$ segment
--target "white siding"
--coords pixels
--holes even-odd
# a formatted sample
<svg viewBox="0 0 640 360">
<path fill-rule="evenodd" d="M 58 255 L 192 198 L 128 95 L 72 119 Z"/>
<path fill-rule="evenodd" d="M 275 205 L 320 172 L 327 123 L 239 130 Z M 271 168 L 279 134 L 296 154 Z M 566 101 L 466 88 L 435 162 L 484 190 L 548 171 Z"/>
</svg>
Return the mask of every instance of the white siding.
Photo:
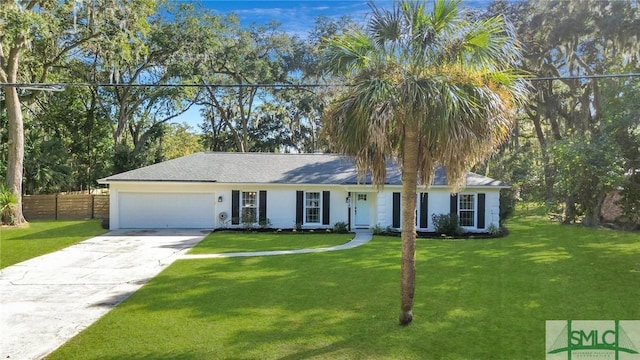
<svg viewBox="0 0 640 360">
<path fill-rule="evenodd" d="M 488 230 L 492 223 L 496 228 L 499 228 L 500 214 L 500 201 L 499 190 L 497 191 L 486 191 L 486 206 L 485 219 L 486 229 Z"/>
<path fill-rule="evenodd" d="M 448 214 L 450 213 L 451 194 L 447 191 L 443 189 L 441 190 L 434 190 L 429 190 L 429 227 L 426 231 L 435 231 L 433 224 L 432 217 L 433 215 Z"/>
<path fill-rule="evenodd" d="M 497 227 L 499 226 L 499 189 L 495 188 L 466 188 L 463 193 L 471 193 L 475 194 L 486 193 L 485 208 L 485 226 L 483 229 L 471 228 L 466 228 L 465 231 L 476 232 L 487 232 L 492 223 Z M 435 214 L 449 214 L 450 208 L 451 195 L 446 187 L 428 188 L 428 229 L 421 228 L 418 230 L 430 232 L 435 231 L 433 224 L 432 217 Z M 378 224 L 384 228 L 392 225 L 393 207 L 392 200 L 393 192 L 401 192 L 400 186 L 394 188 L 387 186 L 382 192 L 378 194 Z M 417 210 L 418 222 L 417 226 L 419 227 L 420 213 L 419 193 L 426 191 L 419 187 L 417 190 L 418 194 L 416 208 Z M 478 210 L 476 207 L 476 215 Z"/>
<path fill-rule="evenodd" d="M 392 192 L 385 191 L 377 194 L 377 216 L 374 225 L 378 225 L 384 229 L 392 224 L 392 208 L 393 204 L 392 197 Z"/>
<path fill-rule="evenodd" d="M 393 213 L 392 193 L 401 191 L 400 186 L 385 186 L 381 192 L 370 186 L 337 186 L 264 184 L 175 183 L 122 182 L 110 184 L 110 224 L 111 230 L 126 227 L 195 227 L 209 228 L 242 227 L 244 224 L 232 225 L 232 190 L 247 191 L 267 191 L 267 217 L 270 223 L 270 227 L 288 229 L 296 226 L 296 191 L 313 192 L 330 191 L 330 218 L 329 225 L 302 225 L 308 228 L 324 227 L 331 228 L 338 221 L 348 222 L 349 208 L 346 200 L 350 191 L 353 205 L 355 192 L 366 192 L 370 198 L 370 226 L 379 225 L 384 228 L 392 225 Z M 450 195 L 446 187 L 436 187 L 428 189 L 428 228 L 420 231 L 433 231 L 432 214 L 448 214 L 450 206 Z M 499 188 L 466 188 L 465 193 L 486 193 L 485 228 L 471 231 L 486 232 L 492 224 L 499 226 Z M 219 213 L 227 213 L 226 221 L 220 221 Z M 351 211 L 352 223 L 354 216 L 352 206 Z M 423 188 L 417 188 L 418 193 L 423 192 Z M 419 199 L 416 206 L 419 210 Z"/>
</svg>

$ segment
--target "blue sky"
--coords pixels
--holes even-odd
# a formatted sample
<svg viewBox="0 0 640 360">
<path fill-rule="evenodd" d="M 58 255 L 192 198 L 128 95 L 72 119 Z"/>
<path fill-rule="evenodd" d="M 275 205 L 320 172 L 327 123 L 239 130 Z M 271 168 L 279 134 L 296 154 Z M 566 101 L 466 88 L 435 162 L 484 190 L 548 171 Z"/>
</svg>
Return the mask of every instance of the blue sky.
<svg viewBox="0 0 640 360">
<path fill-rule="evenodd" d="M 280 22 L 284 31 L 293 34 L 303 35 L 313 26 L 315 18 L 319 16 L 338 17 L 349 14 L 354 20 L 358 21 L 366 16 L 368 9 L 367 1 L 357 0 L 348 0 L 308 1 L 296 0 L 280 1 L 256 0 L 252 1 L 244 0 L 205 0 L 201 1 L 206 7 L 222 14 L 234 12 L 239 16 L 243 24 L 248 24 L 252 22 L 263 23 L 273 20 Z M 378 0 L 379 5 L 392 5 L 392 0 Z"/>
<path fill-rule="evenodd" d="M 248 24 L 252 22 L 262 23 L 275 20 L 281 23 L 284 30 L 292 34 L 304 34 L 313 26 L 315 18 L 319 16 L 338 17 L 349 14 L 355 22 L 363 21 L 369 11 L 368 0 L 327 0 L 323 1 L 295 0 L 274 1 L 270 0 L 200 0 L 204 6 L 221 14 L 236 13 L 240 18 L 243 24 Z M 476 8 L 485 8 L 491 0 L 462 0 L 463 7 Z M 391 7 L 394 0 L 373 0 L 378 7 Z M 428 0 L 427 4 L 433 1 Z"/>
</svg>

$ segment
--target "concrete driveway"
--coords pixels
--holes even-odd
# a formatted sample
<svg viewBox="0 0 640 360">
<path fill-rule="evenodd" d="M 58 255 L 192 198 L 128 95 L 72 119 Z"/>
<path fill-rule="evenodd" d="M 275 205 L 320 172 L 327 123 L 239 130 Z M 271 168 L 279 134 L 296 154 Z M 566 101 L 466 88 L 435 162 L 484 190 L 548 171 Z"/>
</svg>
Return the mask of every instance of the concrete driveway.
<svg viewBox="0 0 640 360">
<path fill-rule="evenodd" d="M 196 230 L 164 230 L 118 230 L 87 240 L 57 252 L 35 258 L 0 270 L 0 359 L 40 359 L 89 326 L 116 305 L 125 299 L 205 237 L 209 232 Z"/>
</svg>

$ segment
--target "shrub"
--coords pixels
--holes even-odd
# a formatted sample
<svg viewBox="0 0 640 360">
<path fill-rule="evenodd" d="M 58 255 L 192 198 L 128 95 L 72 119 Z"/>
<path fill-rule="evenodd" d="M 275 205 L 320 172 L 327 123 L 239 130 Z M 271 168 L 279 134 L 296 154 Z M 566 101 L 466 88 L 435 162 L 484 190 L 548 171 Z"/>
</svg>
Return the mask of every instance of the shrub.
<svg viewBox="0 0 640 360">
<path fill-rule="evenodd" d="M 243 229 L 244 227 L 245 231 L 249 231 L 253 230 L 254 226 L 254 219 L 252 215 L 253 214 L 246 213 L 244 215 L 243 213 L 242 219 Z"/>
<path fill-rule="evenodd" d="M 385 234 L 385 230 L 380 224 L 376 224 L 372 229 L 374 235 L 381 235 Z"/>
<path fill-rule="evenodd" d="M 269 219 L 268 218 L 266 219 L 262 219 L 259 221 L 259 225 L 262 229 L 266 229 L 270 227 L 272 225 Z"/>
<path fill-rule="evenodd" d="M 347 233 L 348 231 L 348 224 L 345 222 L 336 222 L 334 225 L 333 230 L 334 228 L 334 232 L 341 233 Z"/>
<path fill-rule="evenodd" d="M 623 188 L 620 193 L 621 197 L 617 203 L 620 207 L 622 211 L 622 214 L 618 220 L 620 221 L 625 229 L 631 230 L 640 226 L 640 173 L 635 173 L 630 176 L 624 181 Z"/>
<path fill-rule="evenodd" d="M 433 214 L 432 218 L 434 225 L 436 233 L 449 235 L 450 236 L 455 236 L 463 234 L 465 232 L 459 224 L 458 218 L 457 214 Z"/>
<path fill-rule="evenodd" d="M 13 212 L 17 205 L 18 201 L 16 196 L 13 192 L 8 189 L 3 186 L 5 185 L 0 185 L 0 224 L 5 224 L 12 225 L 15 223 L 15 219 L 13 217 Z"/>
<path fill-rule="evenodd" d="M 508 218 L 512 216 L 515 212 L 516 196 L 514 189 L 501 189 L 500 192 L 499 203 L 500 201 L 500 212 L 499 217 L 500 215 L 499 222 L 502 226 Z"/>
<path fill-rule="evenodd" d="M 501 229 L 494 224 L 492 222 L 488 228 L 488 232 L 493 236 L 498 236 L 502 234 L 502 233 Z"/>
</svg>

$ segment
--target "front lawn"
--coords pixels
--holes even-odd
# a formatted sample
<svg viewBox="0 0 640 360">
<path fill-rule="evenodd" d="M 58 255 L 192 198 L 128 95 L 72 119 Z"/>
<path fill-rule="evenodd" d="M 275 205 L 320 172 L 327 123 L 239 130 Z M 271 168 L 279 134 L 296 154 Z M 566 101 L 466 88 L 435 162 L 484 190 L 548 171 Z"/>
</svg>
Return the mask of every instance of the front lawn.
<svg viewBox="0 0 640 360">
<path fill-rule="evenodd" d="M 102 229 L 100 220 L 83 220 L 81 221 L 31 221 L 27 226 L 18 228 L 4 227 L 0 229 L 0 269 L 44 254 L 56 251 L 86 239 L 105 233 L 108 230 Z"/>
<path fill-rule="evenodd" d="M 224 231 L 217 231 L 210 234 L 195 247 L 190 250 L 189 254 L 201 254 L 258 251 L 287 250 L 298 249 L 326 247 L 345 244 L 351 240 L 354 236 L 353 234 L 343 234 L 329 233 L 319 230 L 312 233 L 292 233 L 258 232 Z"/>
<path fill-rule="evenodd" d="M 176 262 L 104 317 L 51 355 L 49 359 L 306 359 L 310 358 L 383 359 L 543 359 L 545 355 L 545 319 L 640 319 L 640 235 L 565 226 L 547 222 L 543 216 L 527 211 L 509 222 L 511 233 L 508 237 L 486 240 L 418 240 L 417 287 L 413 324 L 406 328 L 398 326 L 400 239 L 396 237 L 377 237 L 370 243 L 354 249 L 336 252 L 272 257 L 183 260 Z"/>
</svg>

